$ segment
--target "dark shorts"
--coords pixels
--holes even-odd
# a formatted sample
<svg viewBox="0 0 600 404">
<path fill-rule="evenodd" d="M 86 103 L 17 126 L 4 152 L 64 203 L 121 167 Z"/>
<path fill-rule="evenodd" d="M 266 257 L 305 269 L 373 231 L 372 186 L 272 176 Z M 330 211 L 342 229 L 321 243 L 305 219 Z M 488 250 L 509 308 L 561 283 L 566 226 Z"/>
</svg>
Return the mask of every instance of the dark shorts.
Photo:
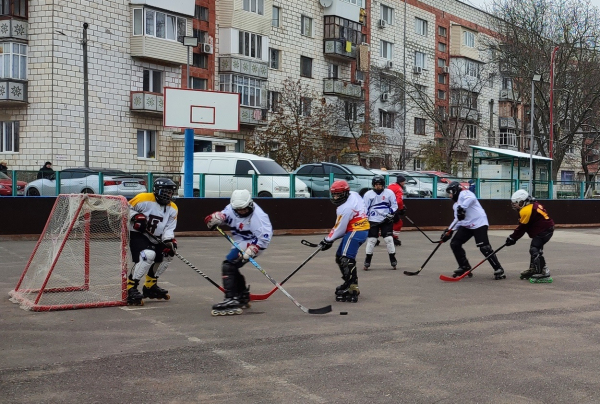
<svg viewBox="0 0 600 404">
<path fill-rule="evenodd" d="M 163 261 L 164 256 L 160 250 L 158 245 L 153 244 L 147 237 L 140 233 L 131 231 L 130 234 L 130 248 L 132 259 L 135 264 L 139 262 L 140 253 L 144 250 L 152 250 L 156 252 L 156 257 L 154 261 L 159 263 Z"/>
</svg>

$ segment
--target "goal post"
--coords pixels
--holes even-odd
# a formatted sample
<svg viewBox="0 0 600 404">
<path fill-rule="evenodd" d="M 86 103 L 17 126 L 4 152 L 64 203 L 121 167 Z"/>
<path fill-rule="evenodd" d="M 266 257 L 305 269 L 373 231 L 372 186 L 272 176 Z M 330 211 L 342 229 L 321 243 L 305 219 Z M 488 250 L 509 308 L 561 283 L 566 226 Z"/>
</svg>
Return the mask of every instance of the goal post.
<svg viewBox="0 0 600 404">
<path fill-rule="evenodd" d="M 127 270 L 130 259 L 128 222 L 129 206 L 125 197 L 87 194 L 61 194 L 57 198 L 41 235 L 14 290 L 9 293 L 11 300 L 27 310 L 40 311 L 62 310 L 127 305 Z"/>
</svg>

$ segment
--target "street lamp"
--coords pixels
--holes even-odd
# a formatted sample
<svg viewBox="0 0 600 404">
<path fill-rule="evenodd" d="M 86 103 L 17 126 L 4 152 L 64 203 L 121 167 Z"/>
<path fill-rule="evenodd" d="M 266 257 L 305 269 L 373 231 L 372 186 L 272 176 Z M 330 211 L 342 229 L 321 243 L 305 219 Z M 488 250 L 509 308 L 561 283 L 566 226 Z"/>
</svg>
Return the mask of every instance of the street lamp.
<svg viewBox="0 0 600 404">
<path fill-rule="evenodd" d="M 550 74 L 550 100 L 549 113 L 550 117 L 549 119 L 550 123 L 549 134 L 549 156 L 552 160 L 553 156 L 553 133 L 554 129 L 553 104 L 554 78 L 555 59 L 558 49 L 559 51 L 559 46 L 555 46 L 551 55 Z"/>
<path fill-rule="evenodd" d="M 188 47 L 187 48 L 187 58 L 186 79 L 186 88 L 190 88 L 189 72 L 190 66 L 190 52 L 192 47 L 197 47 L 198 45 L 198 38 L 196 37 L 188 36 L 184 36 L 183 39 L 183 45 Z"/>
<path fill-rule="evenodd" d="M 529 144 L 530 152 L 530 160 L 529 169 L 530 173 L 528 191 L 533 197 L 533 177 L 534 173 L 533 166 L 533 156 L 534 134 L 534 126 L 535 104 L 535 82 L 541 82 L 542 75 L 538 74 L 534 74 L 532 78 L 531 91 L 531 98 L 530 121 L 530 146 Z"/>
</svg>

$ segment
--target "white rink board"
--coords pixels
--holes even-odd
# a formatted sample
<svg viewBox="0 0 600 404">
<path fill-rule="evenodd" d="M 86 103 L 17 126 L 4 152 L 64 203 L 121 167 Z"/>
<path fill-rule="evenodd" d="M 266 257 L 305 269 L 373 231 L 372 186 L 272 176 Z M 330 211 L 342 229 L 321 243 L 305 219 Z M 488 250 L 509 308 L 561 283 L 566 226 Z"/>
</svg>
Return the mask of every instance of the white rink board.
<svg viewBox="0 0 600 404">
<path fill-rule="evenodd" d="M 164 127 L 223 130 L 228 131 L 240 131 L 240 94 L 234 93 L 184 89 L 165 87 L 164 92 L 164 116 L 163 123 Z"/>
</svg>

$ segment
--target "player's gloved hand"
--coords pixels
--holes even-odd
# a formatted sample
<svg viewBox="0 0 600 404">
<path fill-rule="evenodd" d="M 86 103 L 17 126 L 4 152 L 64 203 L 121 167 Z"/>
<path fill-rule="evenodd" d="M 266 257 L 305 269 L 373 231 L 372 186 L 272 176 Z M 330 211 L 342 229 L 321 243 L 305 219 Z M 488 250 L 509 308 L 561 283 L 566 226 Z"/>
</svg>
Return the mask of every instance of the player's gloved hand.
<svg viewBox="0 0 600 404">
<path fill-rule="evenodd" d="M 457 211 L 457 219 L 460 220 L 464 220 L 466 216 L 466 211 L 462 206 L 458 206 Z"/>
<path fill-rule="evenodd" d="M 144 214 L 138 213 L 131 218 L 132 226 L 133 224 L 133 229 L 137 231 L 143 232 L 146 230 L 147 226 L 147 219 L 145 215 Z"/>
<path fill-rule="evenodd" d="M 441 242 L 443 243 L 451 239 L 453 234 L 453 230 L 451 229 L 446 229 L 442 234 L 440 238 Z"/>
<path fill-rule="evenodd" d="M 242 257 L 244 261 L 248 261 L 250 258 L 254 258 L 257 254 L 259 250 L 258 246 L 254 244 L 250 244 L 244 252 L 242 256 Z"/>
<path fill-rule="evenodd" d="M 512 237 L 508 236 L 505 242 L 506 247 L 507 246 L 511 246 L 516 244 L 516 239 L 515 241 Z"/>
<path fill-rule="evenodd" d="M 403 208 L 398 210 L 399 213 L 397 213 L 401 216 L 405 215 L 407 209 L 406 206 L 404 207 Z"/>
<path fill-rule="evenodd" d="M 214 230 L 217 226 L 221 225 L 225 220 L 226 219 L 224 215 L 220 212 L 215 212 L 205 217 L 204 221 L 207 226 L 210 230 Z"/>
<path fill-rule="evenodd" d="M 176 239 L 171 239 L 167 240 L 164 240 L 163 243 L 164 244 L 163 253 L 165 256 L 169 256 L 173 257 L 175 255 L 177 248 L 177 243 Z"/>
<path fill-rule="evenodd" d="M 319 244 L 319 247 L 320 245 L 322 251 L 328 250 L 333 244 L 333 242 L 332 241 L 328 241 L 325 237 Z"/>
<path fill-rule="evenodd" d="M 383 221 L 385 223 L 392 223 L 394 219 L 394 214 L 391 213 L 386 215 Z"/>
</svg>

